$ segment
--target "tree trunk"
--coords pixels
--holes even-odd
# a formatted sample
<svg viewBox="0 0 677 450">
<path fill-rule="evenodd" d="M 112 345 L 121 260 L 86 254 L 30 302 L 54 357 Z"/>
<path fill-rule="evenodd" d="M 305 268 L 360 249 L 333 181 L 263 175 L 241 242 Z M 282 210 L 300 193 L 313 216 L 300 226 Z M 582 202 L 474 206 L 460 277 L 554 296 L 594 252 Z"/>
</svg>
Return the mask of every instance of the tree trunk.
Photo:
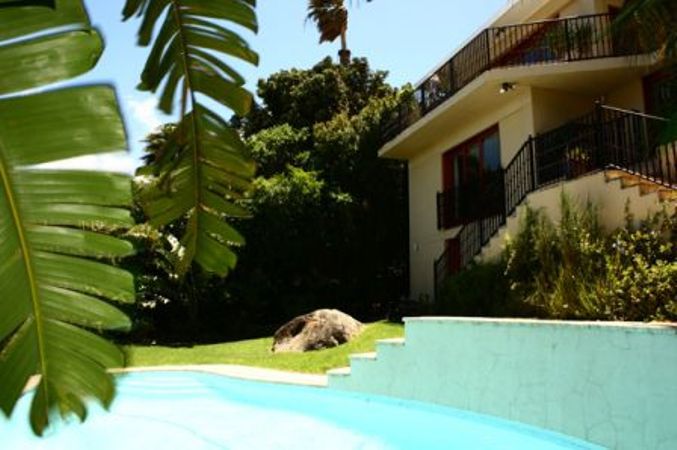
<svg viewBox="0 0 677 450">
<path fill-rule="evenodd" d="M 339 50 L 339 59 L 341 64 L 345 66 L 349 65 L 351 60 L 351 53 L 347 46 L 347 42 L 346 31 L 344 30 L 341 34 L 341 50 Z"/>
</svg>

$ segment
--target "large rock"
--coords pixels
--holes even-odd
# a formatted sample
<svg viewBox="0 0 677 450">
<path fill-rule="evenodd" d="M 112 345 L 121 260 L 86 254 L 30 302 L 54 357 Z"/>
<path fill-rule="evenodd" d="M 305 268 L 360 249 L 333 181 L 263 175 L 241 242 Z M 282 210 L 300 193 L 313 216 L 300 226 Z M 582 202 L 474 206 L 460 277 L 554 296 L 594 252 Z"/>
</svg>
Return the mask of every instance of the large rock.
<svg viewBox="0 0 677 450">
<path fill-rule="evenodd" d="M 277 330 L 274 336 L 273 352 L 303 352 L 334 347 L 347 342 L 360 333 L 363 325 L 352 317 L 338 310 L 321 309 L 295 318 Z"/>
</svg>

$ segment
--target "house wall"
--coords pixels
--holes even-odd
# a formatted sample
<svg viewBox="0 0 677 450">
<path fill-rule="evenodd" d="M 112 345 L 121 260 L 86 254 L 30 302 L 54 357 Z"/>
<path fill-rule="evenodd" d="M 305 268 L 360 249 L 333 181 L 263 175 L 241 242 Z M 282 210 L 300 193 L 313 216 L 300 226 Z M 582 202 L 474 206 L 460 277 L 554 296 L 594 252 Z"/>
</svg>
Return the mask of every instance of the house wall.
<svg viewBox="0 0 677 450">
<path fill-rule="evenodd" d="M 484 130 L 498 123 L 501 143 L 502 163 L 505 164 L 533 132 L 533 114 L 531 104 L 531 88 L 523 87 L 510 94 L 515 97 L 504 106 L 493 111 L 489 110 L 482 114 L 469 115 L 467 122 L 451 125 L 445 133 L 437 136 L 432 146 L 419 152 L 417 157 L 409 161 L 410 256 L 411 297 L 415 299 L 425 296 L 433 296 L 434 278 L 433 267 L 435 259 L 443 252 L 445 239 L 453 237 L 458 229 L 447 230 L 441 233 L 437 228 L 436 194 L 442 190 L 442 157 L 443 153 Z"/>
<path fill-rule="evenodd" d="M 516 80 L 516 88 L 497 99 L 487 94 L 491 82 L 500 86 L 501 79 L 485 80 L 485 84 L 475 86 L 473 91 L 468 87 L 464 91 L 473 101 L 459 106 L 461 96 L 457 94 L 457 103 L 447 108 L 453 112 L 453 107 L 460 108 L 464 114 L 455 113 L 456 120 L 443 127 L 441 118 L 428 127 L 423 123 L 418 132 L 426 148 L 416 148 L 417 140 L 409 139 L 400 149 L 406 149 L 405 157 L 409 160 L 410 260 L 411 297 L 416 300 L 422 296 L 432 297 L 434 289 L 434 262 L 444 251 L 445 240 L 455 237 L 459 228 L 441 231 L 437 230 L 437 215 L 436 194 L 442 190 L 442 154 L 471 137 L 498 123 L 501 145 L 501 161 L 504 168 L 509 163 L 530 135 L 545 132 L 592 111 L 596 100 L 601 100 L 606 104 L 626 109 L 645 111 L 642 81 L 637 68 L 632 75 L 619 76 L 626 71 L 624 62 L 621 67 L 609 71 L 609 78 L 600 78 L 591 67 L 581 71 L 580 77 L 574 78 L 563 64 L 561 84 L 557 75 L 537 74 L 540 66 L 530 67 L 522 82 L 514 72 L 507 81 Z M 609 5 L 620 6 L 622 0 L 552 0 L 545 2 L 526 0 L 515 6 L 514 11 L 506 13 L 497 23 L 507 19 L 512 24 L 519 15 L 519 21 L 536 20 L 558 15 L 562 17 L 608 12 Z M 559 202 L 559 194 L 546 194 L 542 197 L 556 206 Z M 622 209 L 615 208 L 613 213 L 622 218 Z M 602 199 L 607 204 L 613 200 Z M 609 193 L 609 199 L 615 194 Z M 432 120 L 432 113 L 427 120 Z"/>
<path fill-rule="evenodd" d="M 560 10 L 560 17 L 576 16 L 590 14 L 599 14 L 608 12 L 609 6 L 621 7 L 623 2 L 620 0 L 575 0 L 570 2 Z"/>
<path fill-rule="evenodd" d="M 515 214 L 507 219 L 505 227 L 486 245 L 477 259 L 484 261 L 490 261 L 499 257 L 505 247 L 506 240 L 516 235 L 519 231 L 519 222 L 527 206 L 534 209 L 543 211 L 552 221 L 559 221 L 561 216 L 560 211 L 561 198 L 563 194 L 576 204 L 583 207 L 589 201 L 597 208 L 600 225 L 607 231 L 611 231 L 617 228 L 625 226 L 625 211 L 627 206 L 628 212 L 634 216 L 636 220 L 641 220 L 653 213 L 661 211 L 663 205 L 656 194 L 642 195 L 639 187 L 622 188 L 621 180 L 606 181 L 604 172 L 597 172 L 586 176 L 569 181 L 557 183 L 531 193 L 518 208 Z"/>
<path fill-rule="evenodd" d="M 593 110 L 595 101 L 594 97 L 550 89 L 538 88 L 532 88 L 532 107 L 534 128 L 536 133 L 540 133 L 548 131 L 561 125 L 566 122 L 581 116 Z"/>
<path fill-rule="evenodd" d="M 640 77 L 615 89 L 607 94 L 604 99 L 604 103 L 613 106 L 625 109 L 641 111 L 645 111 L 645 106 L 643 85 L 641 77 Z"/>
</svg>

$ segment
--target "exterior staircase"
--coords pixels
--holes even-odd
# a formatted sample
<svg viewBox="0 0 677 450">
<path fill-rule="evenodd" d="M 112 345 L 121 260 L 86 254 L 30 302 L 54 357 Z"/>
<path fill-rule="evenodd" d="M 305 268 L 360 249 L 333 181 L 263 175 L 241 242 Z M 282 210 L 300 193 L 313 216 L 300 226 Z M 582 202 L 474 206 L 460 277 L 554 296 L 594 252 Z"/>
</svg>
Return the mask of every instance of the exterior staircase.
<svg viewBox="0 0 677 450">
<path fill-rule="evenodd" d="M 497 254 L 498 242 L 503 242 L 506 231 L 516 231 L 518 211 L 527 203 L 536 207 L 553 205 L 553 200 L 540 204 L 534 199 L 543 196 L 543 191 L 565 185 L 574 189 L 577 180 L 604 172 L 604 180 L 610 183 L 618 181 L 621 189 L 636 188 L 640 197 L 654 195 L 662 202 L 674 202 L 677 197 L 677 143 L 657 140 L 667 119 L 597 104 L 593 112 L 548 132 L 529 138 L 503 170 L 493 175 L 491 184 L 480 189 L 461 187 L 463 201 L 459 203 L 460 195 L 452 190 L 438 194 L 438 223 L 440 228 L 448 228 L 450 224 L 464 223 L 455 237 L 457 244 L 448 247 L 434 263 L 435 289 L 436 295 L 446 279 L 475 260 Z M 599 185 L 590 187 L 582 193 L 584 199 L 602 189 Z M 631 193 L 626 193 L 618 198 L 631 198 Z M 613 200 L 611 193 L 605 200 Z"/>
<path fill-rule="evenodd" d="M 475 256 L 477 260 L 490 260 L 498 256 L 505 246 L 506 237 L 516 235 L 519 228 L 519 219 L 527 205 L 536 208 L 548 208 L 563 191 L 581 198 L 590 198 L 589 191 L 595 191 L 594 202 L 600 207 L 604 225 L 609 229 L 624 226 L 624 217 L 617 214 L 612 214 L 611 211 L 617 211 L 627 205 L 636 217 L 642 217 L 649 211 L 658 211 L 663 205 L 677 209 L 677 190 L 645 179 L 641 176 L 618 169 L 609 169 L 599 172 L 595 172 L 566 184 L 550 186 L 542 190 L 531 193 L 525 199 L 506 220 L 504 225 L 497 231 Z M 559 211 L 551 211 L 554 215 Z M 605 215 L 606 210 L 611 213 Z"/>
<path fill-rule="evenodd" d="M 621 188 L 625 189 L 637 187 L 642 196 L 656 193 L 661 202 L 669 203 L 677 201 L 677 190 L 673 187 L 669 187 L 651 180 L 646 179 L 639 174 L 634 173 L 621 169 L 612 169 L 605 170 L 605 177 L 608 182 L 620 180 Z"/>
</svg>

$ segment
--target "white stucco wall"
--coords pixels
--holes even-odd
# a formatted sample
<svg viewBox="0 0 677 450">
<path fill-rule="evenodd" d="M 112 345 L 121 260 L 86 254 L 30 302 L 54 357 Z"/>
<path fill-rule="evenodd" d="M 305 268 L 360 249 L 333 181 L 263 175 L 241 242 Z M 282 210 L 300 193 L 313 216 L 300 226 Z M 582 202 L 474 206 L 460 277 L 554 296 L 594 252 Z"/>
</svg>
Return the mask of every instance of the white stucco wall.
<svg viewBox="0 0 677 450">
<path fill-rule="evenodd" d="M 633 187 L 623 188 L 620 180 L 607 181 L 603 172 L 598 172 L 570 181 L 555 184 L 531 193 L 513 216 L 509 217 L 504 228 L 495 236 L 483 250 L 478 258 L 482 260 L 489 260 L 497 258 L 505 247 L 506 239 L 517 234 L 519 230 L 519 222 L 527 205 L 532 208 L 544 211 L 553 220 L 557 222 L 560 218 L 560 206 L 562 195 L 567 195 L 572 201 L 581 206 L 590 201 L 598 208 L 600 224 L 605 230 L 610 231 L 625 225 L 625 208 L 627 203 L 630 212 L 638 220 L 646 218 L 648 214 L 660 211 L 663 206 L 657 194 L 642 195 L 639 187 Z"/>
<path fill-rule="evenodd" d="M 439 136 L 433 146 L 418 153 L 416 157 L 409 161 L 410 254 L 411 297 L 432 296 L 434 282 L 433 267 L 434 261 L 443 252 L 445 239 L 453 237 L 457 229 L 448 230 L 441 232 L 437 230 L 436 194 L 442 190 L 442 169 L 441 162 L 443 153 L 484 130 L 498 123 L 501 143 L 502 163 L 505 164 L 534 131 L 531 95 L 531 88 L 522 87 L 513 100 L 503 107 L 481 115 L 469 116 L 467 121 L 450 126 L 447 133 Z"/>
<path fill-rule="evenodd" d="M 625 109 L 641 111 L 645 111 L 645 105 L 642 78 L 638 78 L 617 88 L 607 94 L 604 99 L 604 103 L 610 105 Z"/>
</svg>

